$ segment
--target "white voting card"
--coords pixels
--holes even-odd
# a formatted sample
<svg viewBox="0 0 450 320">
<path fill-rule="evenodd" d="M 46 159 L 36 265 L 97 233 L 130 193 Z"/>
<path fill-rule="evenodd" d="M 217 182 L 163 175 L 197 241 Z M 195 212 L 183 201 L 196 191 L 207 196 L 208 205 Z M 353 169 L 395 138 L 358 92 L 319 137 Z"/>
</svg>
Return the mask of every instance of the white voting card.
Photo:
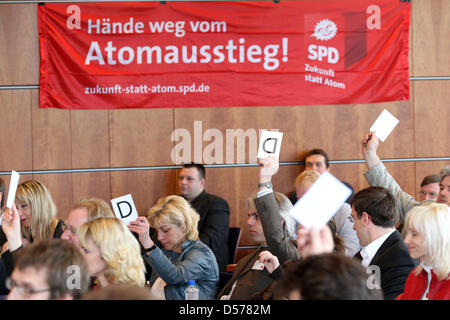
<svg viewBox="0 0 450 320">
<path fill-rule="evenodd" d="M 280 153 L 283 134 L 282 132 L 279 132 L 263 130 L 261 134 L 258 151 L 257 158 L 266 158 L 269 156 L 274 156 L 278 159 Z"/>
<path fill-rule="evenodd" d="M 133 200 L 131 194 L 126 195 L 112 199 L 111 202 L 113 209 L 115 213 L 116 217 L 120 219 L 127 225 L 132 221 L 134 221 L 138 218 L 138 214 Z"/>
<path fill-rule="evenodd" d="M 253 264 L 252 270 L 263 270 L 265 266 L 264 267 L 264 263 L 261 263 L 258 259 L 256 262 L 255 260 L 254 266 Z"/>
<path fill-rule="evenodd" d="M 372 126 L 370 129 L 371 132 L 376 131 L 376 135 L 380 140 L 384 142 L 389 135 L 399 122 L 400 121 L 396 118 L 389 112 L 385 109 L 384 109 Z"/>
<path fill-rule="evenodd" d="M 9 184 L 8 195 L 6 205 L 7 208 L 11 209 L 15 199 L 17 188 L 19 182 L 20 174 L 13 170 L 11 174 L 10 185 Z"/>
<path fill-rule="evenodd" d="M 301 224 L 307 228 L 314 226 L 320 229 L 325 225 L 344 203 L 351 194 L 351 190 L 331 174 L 328 172 L 324 172 L 320 177 L 296 203 L 289 213 Z"/>
</svg>

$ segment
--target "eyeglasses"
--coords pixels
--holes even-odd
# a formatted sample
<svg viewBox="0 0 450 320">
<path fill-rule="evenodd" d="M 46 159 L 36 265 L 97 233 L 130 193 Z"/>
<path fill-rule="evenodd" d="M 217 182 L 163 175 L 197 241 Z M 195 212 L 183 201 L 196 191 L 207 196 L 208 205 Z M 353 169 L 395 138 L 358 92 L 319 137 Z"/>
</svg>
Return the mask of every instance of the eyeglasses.
<svg viewBox="0 0 450 320">
<path fill-rule="evenodd" d="M 432 197 L 436 197 L 439 195 L 435 192 L 429 192 L 429 195 Z M 420 193 L 419 191 L 420 195 L 425 196 L 427 195 L 427 192 L 425 191 L 420 191 Z"/>
<path fill-rule="evenodd" d="M 21 295 L 26 297 L 39 293 L 51 291 L 51 289 L 49 288 L 36 290 L 26 285 L 20 285 L 13 280 L 12 278 L 8 277 L 6 280 L 5 284 L 7 289 L 11 290 L 16 287 L 17 292 Z"/>
<path fill-rule="evenodd" d="M 72 227 L 67 225 L 63 222 L 62 224 L 62 228 L 63 232 L 67 230 L 70 233 L 74 235 L 75 235 L 77 231 L 76 229 Z"/>
</svg>

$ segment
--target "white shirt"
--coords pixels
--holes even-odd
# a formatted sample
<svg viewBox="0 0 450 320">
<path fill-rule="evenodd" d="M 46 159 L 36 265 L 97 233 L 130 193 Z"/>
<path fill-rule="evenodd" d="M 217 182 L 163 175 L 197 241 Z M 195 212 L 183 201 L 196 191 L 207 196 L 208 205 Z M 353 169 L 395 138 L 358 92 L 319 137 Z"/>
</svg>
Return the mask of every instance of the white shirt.
<svg viewBox="0 0 450 320">
<path fill-rule="evenodd" d="M 427 273 L 427 287 L 425 291 L 422 296 L 421 300 L 429 300 L 428 298 L 428 294 L 430 286 L 432 276 L 431 271 L 432 267 L 430 266 L 428 266 L 422 263 L 423 270 L 424 269 Z"/>
<path fill-rule="evenodd" d="M 379 249 L 385 241 L 395 230 L 395 229 L 391 231 L 373 241 L 363 249 L 360 252 L 363 259 L 362 261 L 362 265 L 366 267 L 368 266 Z"/>
</svg>

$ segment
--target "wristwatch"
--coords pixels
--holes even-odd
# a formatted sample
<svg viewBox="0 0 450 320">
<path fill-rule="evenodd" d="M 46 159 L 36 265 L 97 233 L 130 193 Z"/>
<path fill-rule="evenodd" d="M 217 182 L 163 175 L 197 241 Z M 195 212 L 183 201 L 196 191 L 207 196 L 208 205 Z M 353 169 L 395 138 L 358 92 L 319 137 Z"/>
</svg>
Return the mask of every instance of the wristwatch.
<svg viewBox="0 0 450 320">
<path fill-rule="evenodd" d="M 148 253 L 155 249 L 156 248 L 156 244 L 153 244 L 151 247 L 144 249 L 144 252 Z"/>
<path fill-rule="evenodd" d="M 273 189 L 273 184 L 269 181 L 270 182 L 260 183 L 258 184 L 258 188 L 260 188 L 265 187 L 269 189 Z"/>
</svg>

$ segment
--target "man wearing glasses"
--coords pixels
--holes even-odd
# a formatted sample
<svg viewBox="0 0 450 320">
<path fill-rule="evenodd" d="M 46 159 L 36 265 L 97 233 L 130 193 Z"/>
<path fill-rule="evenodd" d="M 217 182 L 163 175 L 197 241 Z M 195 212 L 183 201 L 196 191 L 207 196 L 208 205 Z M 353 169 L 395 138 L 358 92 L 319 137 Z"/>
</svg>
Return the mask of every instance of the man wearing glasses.
<svg viewBox="0 0 450 320">
<path fill-rule="evenodd" d="M 6 287 L 11 291 L 7 297 L 8 300 L 68 300 L 79 299 L 83 294 L 87 292 L 89 285 L 89 278 L 88 267 L 81 253 L 77 247 L 68 241 L 64 241 L 59 239 L 41 241 L 30 246 L 22 250 L 18 259 L 11 277 L 6 279 Z"/>
</svg>

